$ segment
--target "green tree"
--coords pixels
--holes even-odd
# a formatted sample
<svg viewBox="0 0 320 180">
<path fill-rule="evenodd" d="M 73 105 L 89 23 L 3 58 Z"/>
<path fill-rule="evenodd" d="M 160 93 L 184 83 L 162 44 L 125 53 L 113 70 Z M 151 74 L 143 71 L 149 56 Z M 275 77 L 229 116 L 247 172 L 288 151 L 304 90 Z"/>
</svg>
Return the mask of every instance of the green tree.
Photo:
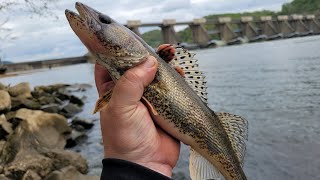
<svg viewBox="0 0 320 180">
<path fill-rule="evenodd" d="M 320 0 L 293 0 L 293 1 L 289 3 L 285 3 L 282 7 L 281 15 L 282 14 L 303 14 L 318 13 L 320 9 Z"/>
</svg>

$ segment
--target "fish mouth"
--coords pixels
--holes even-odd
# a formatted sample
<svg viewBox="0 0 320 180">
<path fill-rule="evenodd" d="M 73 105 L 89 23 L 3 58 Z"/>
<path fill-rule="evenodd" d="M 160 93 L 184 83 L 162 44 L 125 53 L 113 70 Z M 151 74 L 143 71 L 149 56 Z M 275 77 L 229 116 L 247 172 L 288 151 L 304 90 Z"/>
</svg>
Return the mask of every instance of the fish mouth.
<svg viewBox="0 0 320 180">
<path fill-rule="evenodd" d="M 100 30 L 102 25 L 114 23 L 115 21 L 108 16 L 103 14 L 92 8 L 82 3 L 78 2 L 75 3 L 75 8 L 76 8 L 79 14 L 67 9 L 65 11 L 66 16 L 69 22 L 76 20 L 77 21 L 87 24 L 88 27 L 93 28 L 98 28 L 98 30 Z"/>
</svg>

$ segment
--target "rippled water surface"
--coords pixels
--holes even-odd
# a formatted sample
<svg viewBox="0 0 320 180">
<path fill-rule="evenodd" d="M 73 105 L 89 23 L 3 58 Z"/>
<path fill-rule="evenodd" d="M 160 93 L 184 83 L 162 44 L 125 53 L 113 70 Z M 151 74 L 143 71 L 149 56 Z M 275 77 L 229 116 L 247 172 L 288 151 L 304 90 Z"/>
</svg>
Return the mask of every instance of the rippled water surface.
<svg viewBox="0 0 320 180">
<path fill-rule="evenodd" d="M 201 67 L 206 73 L 208 83 L 209 101 L 210 106 L 213 110 L 229 112 L 243 116 L 249 121 L 249 139 L 245 161 L 245 171 L 249 179 L 269 180 L 300 179 L 320 179 L 320 66 L 320 36 L 250 44 L 197 51 L 197 55 Z M 12 84 L 28 80 L 33 86 L 58 83 L 89 83 L 94 85 L 93 65 L 76 65 L 67 67 L 57 68 L 47 71 L 38 72 L 21 76 L 0 79 L 1 83 Z M 75 150 L 80 151 L 88 160 L 90 168 L 90 174 L 99 174 L 101 170 L 101 160 L 103 156 L 100 133 L 99 121 L 95 121 L 96 125 L 89 133 L 88 142 L 76 147 Z M 188 148 L 183 146 L 180 160 L 175 170 L 175 179 L 185 179 L 188 175 Z M 88 118 L 99 118 L 91 114 L 97 95 L 93 87 L 84 94 L 88 97 L 84 111 L 79 115 Z"/>
</svg>

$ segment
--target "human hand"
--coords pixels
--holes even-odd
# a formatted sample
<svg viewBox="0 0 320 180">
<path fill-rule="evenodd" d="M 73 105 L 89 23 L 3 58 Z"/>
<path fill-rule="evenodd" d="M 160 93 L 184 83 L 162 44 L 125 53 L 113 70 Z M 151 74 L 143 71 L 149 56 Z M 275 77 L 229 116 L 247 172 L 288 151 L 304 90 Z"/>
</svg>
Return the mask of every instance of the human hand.
<svg viewBox="0 0 320 180">
<path fill-rule="evenodd" d="M 156 171 L 167 176 L 171 177 L 173 169 L 177 162 L 180 150 L 180 142 L 167 134 L 161 129 L 155 125 L 145 105 L 140 100 L 143 95 L 144 87 L 151 83 L 154 78 L 157 68 L 157 62 L 155 58 L 150 56 L 147 61 L 140 65 L 129 70 L 114 84 L 105 68 L 99 65 L 95 65 L 95 76 L 96 84 L 100 97 L 107 91 L 114 87 L 113 93 L 107 107 L 100 112 L 100 119 L 104 148 L 104 154 L 106 158 L 113 158 L 127 160 L 141 165 Z"/>
</svg>

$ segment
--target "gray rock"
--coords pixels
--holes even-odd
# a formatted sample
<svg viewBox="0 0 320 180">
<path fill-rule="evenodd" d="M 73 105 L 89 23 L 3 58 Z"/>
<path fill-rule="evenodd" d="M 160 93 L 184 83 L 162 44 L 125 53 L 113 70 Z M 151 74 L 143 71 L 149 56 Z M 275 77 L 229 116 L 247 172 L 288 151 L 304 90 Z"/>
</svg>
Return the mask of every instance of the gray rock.
<svg viewBox="0 0 320 180">
<path fill-rule="evenodd" d="M 14 129 L 15 131 L 15 128 L 19 125 L 22 120 L 22 119 L 17 118 L 16 116 L 16 112 L 15 111 L 11 111 L 5 114 L 5 115 L 8 122 L 11 123 L 13 131 Z"/>
<path fill-rule="evenodd" d="M 55 92 L 60 91 L 58 90 L 62 88 L 63 89 L 71 85 L 65 84 L 53 84 L 55 85 L 43 86 L 36 86 L 34 89 L 35 92 L 43 92 L 47 93 L 52 94 Z"/>
<path fill-rule="evenodd" d="M 62 101 L 70 100 L 70 99 L 72 95 L 73 94 L 71 94 L 64 89 L 62 88 L 58 90 L 56 94 L 57 95 L 57 99 L 58 98 Z"/>
<path fill-rule="evenodd" d="M 79 125 L 71 125 L 71 127 L 75 130 L 80 131 L 80 132 L 85 130 L 85 128 L 83 126 Z"/>
<path fill-rule="evenodd" d="M 84 104 L 84 102 L 82 101 L 83 100 L 73 95 L 71 95 L 70 98 L 70 102 L 74 104 L 76 104 L 80 106 L 83 106 Z"/>
<path fill-rule="evenodd" d="M 37 97 L 38 102 L 42 105 L 52 104 L 56 103 L 56 98 L 52 96 L 42 96 L 38 98 Z"/>
<path fill-rule="evenodd" d="M 98 176 L 89 176 L 81 174 L 77 169 L 72 166 L 68 166 L 58 171 L 54 171 L 49 175 L 47 176 L 45 180 L 66 180 L 64 179 L 71 180 L 100 180 L 100 177 Z"/>
<path fill-rule="evenodd" d="M 3 113 L 9 111 L 11 108 L 11 100 L 10 96 L 8 92 L 3 90 L 0 90 L 0 113 Z"/>
<path fill-rule="evenodd" d="M 12 134 L 13 132 L 11 123 L 8 122 L 4 114 L 0 115 L 0 140 L 5 139 L 7 135 Z"/>
<path fill-rule="evenodd" d="M 84 84 L 73 84 L 65 88 L 70 92 L 77 92 L 81 91 L 81 92 L 85 91 L 90 88 L 92 87 L 92 85 L 83 83 Z"/>
<path fill-rule="evenodd" d="M 6 175 L 1 174 L 0 175 L 0 180 L 11 180 L 8 178 L 4 176 Z"/>
<path fill-rule="evenodd" d="M 8 91 L 11 96 L 13 97 L 17 97 L 28 98 L 32 97 L 31 93 L 31 89 L 29 83 L 25 82 L 21 83 L 20 83 L 14 86 L 10 87 Z"/>
<path fill-rule="evenodd" d="M 69 118 L 82 111 L 82 108 L 81 108 L 75 104 L 71 103 L 67 104 L 66 106 L 64 106 L 60 112 L 60 114 L 64 115 L 65 117 Z"/>
<path fill-rule="evenodd" d="M 61 110 L 60 109 L 59 105 L 55 104 L 47 104 L 49 105 L 45 105 L 41 107 L 41 110 L 45 111 L 43 112 L 53 113 L 57 113 Z"/>
<path fill-rule="evenodd" d="M 41 109 L 41 105 L 34 99 L 28 99 L 21 97 L 11 97 L 12 106 L 11 109 L 13 110 L 17 110 L 22 108 L 26 108 L 30 109 L 37 110 Z"/>
<path fill-rule="evenodd" d="M 66 134 L 70 134 L 71 130 L 67 122 L 66 118 L 58 114 L 46 113 L 42 111 L 25 109 L 21 109 L 16 112 L 16 118 L 22 119 L 22 120 L 16 129 L 13 134 L 9 135 L 7 142 L 5 144 L 3 149 L 0 153 L 0 161 L 4 168 L 4 172 L 5 176 L 11 179 L 21 179 L 25 177 L 31 177 L 38 178 L 37 175 L 43 179 L 49 175 L 53 171 L 62 169 L 69 166 L 73 166 L 78 172 L 85 174 L 89 170 L 85 159 L 82 158 L 81 155 L 74 152 L 63 150 L 66 143 L 65 138 Z"/>
<path fill-rule="evenodd" d="M 0 90 L 6 90 L 6 86 L 1 83 L 0 84 Z"/>
<path fill-rule="evenodd" d="M 42 179 L 37 173 L 32 170 L 27 170 L 27 172 L 23 175 L 22 180 L 41 180 Z"/>
<path fill-rule="evenodd" d="M 79 125 L 86 129 L 90 129 L 92 128 L 94 124 L 92 120 L 89 120 L 78 117 L 74 117 L 76 118 L 73 118 L 72 123 L 71 121 L 72 125 Z"/>
<path fill-rule="evenodd" d="M 86 134 L 82 132 L 80 132 L 76 130 L 72 130 L 71 134 L 70 134 L 68 139 L 67 140 L 66 146 L 64 147 L 69 148 L 70 148 L 75 146 L 83 142 L 88 138 Z"/>
</svg>

